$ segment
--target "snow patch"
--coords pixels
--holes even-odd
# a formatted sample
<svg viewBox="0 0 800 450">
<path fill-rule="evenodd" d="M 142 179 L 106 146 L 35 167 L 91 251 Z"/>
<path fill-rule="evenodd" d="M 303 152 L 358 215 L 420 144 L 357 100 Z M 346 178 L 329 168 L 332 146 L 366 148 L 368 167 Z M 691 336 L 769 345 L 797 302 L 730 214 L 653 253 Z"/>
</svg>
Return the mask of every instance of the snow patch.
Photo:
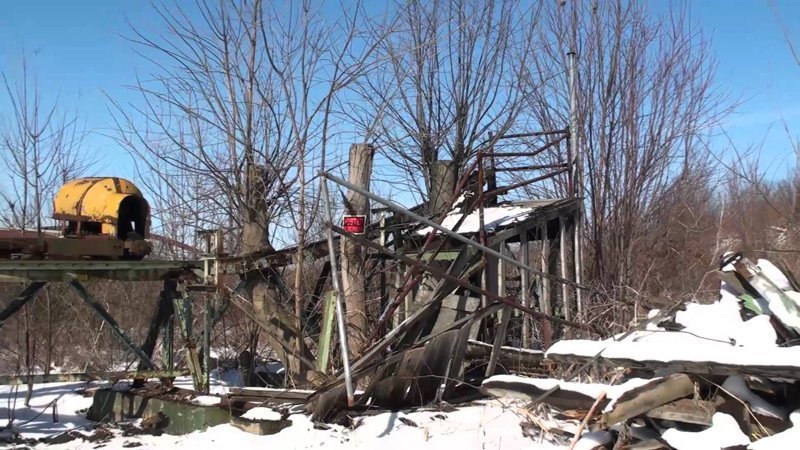
<svg viewBox="0 0 800 450">
<path fill-rule="evenodd" d="M 241 417 L 245 419 L 252 420 L 263 420 L 276 421 L 281 420 L 282 414 L 269 408 L 263 407 L 256 407 L 245 412 Z"/>
<path fill-rule="evenodd" d="M 722 388 L 733 396 L 748 403 L 753 411 L 758 414 L 775 418 L 781 420 L 787 419 L 787 411 L 768 402 L 756 394 L 750 389 L 742 376 L 738 375 L 730 375 L 722 385 Z"/>
<path fill-rule="evenodd" d="M 221 397 L 215 396 L 200 396 L 194 397 L 190 402 L 197 405 L 206 406 L 215 406 L 221 404 Z"/>
<path fill-rule="evenodd" d="M 602 430 L 594 431 L 583 433 L 573 449 L 578 450 L 592 450 L 596 448 L 610 444 L 613 442 L 613 437 L 610 432 Z"/>
<path fill-rule="evenodd" d="M 720 449 L 737 446 L 745 446 L 750 444 L 750 439 L 742 432 L 734 418 L 728 414 L 720 413 L 715 413 L 712 417 L 712 426 L 705 430 L 698 432 L 688 432 L 675 429 L 668 429 L 662 434 L 662 438 L 671 446 L 678 450 Z"/>
</svg>

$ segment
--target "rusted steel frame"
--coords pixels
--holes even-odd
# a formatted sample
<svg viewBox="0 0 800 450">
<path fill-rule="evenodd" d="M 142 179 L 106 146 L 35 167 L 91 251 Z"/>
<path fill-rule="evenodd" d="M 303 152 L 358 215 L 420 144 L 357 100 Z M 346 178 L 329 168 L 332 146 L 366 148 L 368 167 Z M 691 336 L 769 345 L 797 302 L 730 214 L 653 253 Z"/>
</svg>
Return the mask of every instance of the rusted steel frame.
<svg viewBox="0 0 800 450">
<path fill-rule="evenodd" d="M 0 329 L 4 324 L 5 322 L 15 314 L 30 301 L 41 288 L 47 283 L 43 281 L 34 281 L 29 284 L 18 294 L 15 297 L 0 313 Z"/>
<path fill-rule="evenodd" d="M 496 169 L 497 172 L 510 172 L 531 171 L 551 169 L 568 169 L 570 164 L 562 163 L 557 164 L 548 164 L 542 165 L 522 166 L 518 167 L 502 168 Z"/>
<path fill-rule="evenodd" d="M 373 329 L 366 344 L 372 343 L 380 333 L 386 321 L 395 311 L 403 301 L 406 295 L 417 285 L 422 281 L 422 274 L 414 265 L 412 268 L 404 277 L 401 283 L 402 287 L 395 294 L 394 298 L 381 315 Z M 434 242 L 434 238 L 438 233 L 434 227 L 428 234 L 422 247 L 418 252 L 418 256 L 417 261 L 421 261 L 425 257 L 428 247 Z M 460 192 L 465 187 L 469 179 L 470 174 L 478 164 L 477 159 L 464 173 L 458 183 L 455 190 Z M 444 246 L 444 241 L 440 241 L 433 251 L 430 257 L 432 260 Z M 458 229 L 463 222 L 467 214 L 468 209 L 465 208 L 464 213 L 454 227 L 454 229 Z M 435 223 L 440 224 L 447 215 L 447 213 L 437 216 Z M 455 201 L 455 198 L 448 203 L 448 209 L 452 208 Z M 337 181 L 332 180 L 338 184 L 342 184 Z M 327 177 L 324 173 L 320 176 Z"/>
<path fill-rule="evenodd" d="M 84 302 L 94 311 L 96 315 L 106 322 L 114 333 L 122 340 L 124 344 L 140 358 L 142 367 L 148 369 L 155 369 L 155 366 L 149 356 L 124 332 L 116 321 L 105 309 L 101 304 L 97 302 L 78 280 L 74 279 L 69 283 L 79 295 Z"/>
<path fill-rule="evenodd" d="M 567 134 L 547 143 L 541 147 L 531 152 L 492 152 L 491 155 L 496 158 L 509 157 L 535 157 L 549 149 L 558 144 L 567 138 L 568 134 Z"/>
<path fill-rule="evenodd" d="M 164 281 L 163 288 L 159 295 L 159 299 L 149 325 L 148 332 L 141 348 L 148 357 L 152 358 L 160 331 L 161 331 L 174 314 L 173 304 L 172 299 L 177 296 L 177 280 L 173 279 L 168 279 Z M 138 370 L 145 370 L 144 361 L 140 361 Z"/>
<path fill-rule="evenodd" d="M 564 168 L 532 179 L 526 180 L 507 186 L 499 188 L 491 192 L 484 194 L 487 196 L 498 196 L 503 194 L 511 190 L 531 184 L 540 181 L 554 177 L 571 170 L 568 168 Z"/>
<path fill-rule="evenodd" d="M 51 374 L 47 375 L 42 374 L 20 375 L 0 375 L 0 385 L 20 385 L 27 384 L 31 381 L 36 384 L 43 383 L 68 382 L 103 380 L 137 379 L 158 378 L 173 378 L 181 376 L 185 374 L 186 370 L 154 370 L 152 371 L 126 371 L 118 372 L 76 373 Z"/>
<path fill-rule="evenodd" d="M 535 137 L 552 135 L 568 133 L 568 129 L 562 129 L 560 130 L 545 131 L 537 132 L 521 133 L 502 135 L 497 138 L 499 139 L 508 139 L 528 137 Z"/>
<path fill-rule="evenodd" d="M 603 334 L 594 327 L 587 325 L 561 319 L 541 312 L 525 306 L 516 301 L 516 297 L 512 296 L 504 297 L 477 287 L 465 280 L 452 275 L 441 270 L 401 254 L 392 252 L 391 250 L 358 235 L 352 234 L 337 226 L 332 226 L 332 229 L 339 234 L 354 240 L 360 244 L 396 258 L 405 263 L 426 271 L 437 277 L 446 279 L 469 291 L 487 298 L 504 304 L 531 315 L 533 318 L 548 320 L 554 323 L 599 334 Z"/>
</svg>

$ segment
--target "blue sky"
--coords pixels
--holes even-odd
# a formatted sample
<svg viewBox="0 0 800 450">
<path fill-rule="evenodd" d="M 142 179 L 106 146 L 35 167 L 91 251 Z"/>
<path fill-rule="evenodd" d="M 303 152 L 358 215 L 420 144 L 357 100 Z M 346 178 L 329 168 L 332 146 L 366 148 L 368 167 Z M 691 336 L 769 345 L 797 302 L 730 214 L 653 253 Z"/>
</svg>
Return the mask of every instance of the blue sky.
<svg viewBox="0 0 800 450">
<path fill-rule="evenodd" d="M 84 142 L 88 148 L 103 155 L 97 173 L 133 176 L 127 154 L 103 134 L 111 131 L 105 93 L 124 102 L 132 96 L 123 86 L 134 82 L 137 72 L 147 75 L 147 64 L 133 52 L 133 46 L 123 38 L 130 35 L 129 22 L 150 30 L 158 20 L 148 2 L 113 0 L 48 0 L 8 1 L 0 3 L 0 68 L 13 77 L 25 51 L 47 98 L 59 97 L 61 104 L 75 109 L 92 133 Z M 776 173 L 786 172 L 793 164 L 794 158 L 781 122 L 783 117 L 796 135 L 800 135 L 800 67 L 792 58 L 775 15 L 775 10 L 800 48 L 800 2 L 792 0 L 775 0 L 773 9 L 769 0 L 697 0 L 690 3 L 690 16 L 713 40 L 713 49 L 718 66 L 717 78 L 721 88 L 743 103 L 725 124 L 731 137 L 740 150 L 763 141 L 762 161 Z M 650 0 L 651 8 L 662 12 L 672 4 L 666 0 Z M 728 142 L 720 136 L 713 144 L 720 151 Z"/>
</svg>

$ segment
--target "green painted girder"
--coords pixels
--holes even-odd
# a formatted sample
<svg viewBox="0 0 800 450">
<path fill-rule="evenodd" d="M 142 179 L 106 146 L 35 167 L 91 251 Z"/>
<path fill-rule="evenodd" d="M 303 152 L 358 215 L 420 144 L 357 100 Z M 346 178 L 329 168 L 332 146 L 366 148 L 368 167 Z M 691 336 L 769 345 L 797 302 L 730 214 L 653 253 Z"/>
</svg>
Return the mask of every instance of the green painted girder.
<svg viewBox="0 0 800 450">
<path fill-rule="evenodd" d="M 36 260 L 5 260 L 0 262 L 0 282 L 50 281 L 55 282 L 69 282 L 75 278 L 81 281 L 96 280 L 145 281 L 154 281 L 185 276 L 195 277 L 202 274 L 202 262 L 196 261 L 62 261 Z"/>
</svg>

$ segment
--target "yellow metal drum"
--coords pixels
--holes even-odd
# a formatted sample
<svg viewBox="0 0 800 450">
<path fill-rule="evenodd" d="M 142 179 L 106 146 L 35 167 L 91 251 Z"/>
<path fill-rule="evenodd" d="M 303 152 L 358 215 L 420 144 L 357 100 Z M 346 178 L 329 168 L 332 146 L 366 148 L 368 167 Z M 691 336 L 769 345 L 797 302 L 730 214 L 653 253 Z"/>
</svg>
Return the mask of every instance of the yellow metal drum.
<svg viewBox="0 0 800 450">
<path fill-rule="evenodd" d="M 132 237 L 146 238 L 149 221 L 149 205 L 139 189 L 128 180 L 114 177 L 98 177 L 72 180 L 62 186 L 55 198 L 53 219 L 66 221 L 65 235 L 106 235 L 124 239 Z"/>
</svg>

